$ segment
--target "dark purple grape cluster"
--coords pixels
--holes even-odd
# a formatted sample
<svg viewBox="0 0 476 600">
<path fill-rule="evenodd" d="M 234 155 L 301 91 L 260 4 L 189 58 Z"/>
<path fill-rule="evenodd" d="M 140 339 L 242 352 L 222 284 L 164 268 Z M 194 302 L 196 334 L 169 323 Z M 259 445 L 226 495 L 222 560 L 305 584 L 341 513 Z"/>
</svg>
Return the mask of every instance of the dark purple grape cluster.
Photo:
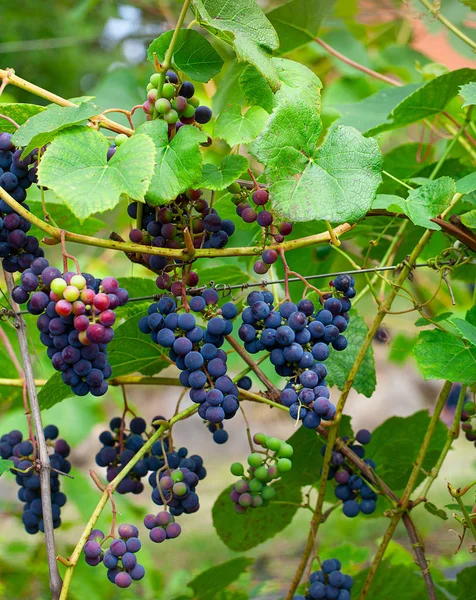
<svg viewBox="0 0 476 600">
<path fill-rule="evenodd" d="M 119 537 L 115 538 L 111 541 L 107 550 L 104 550 L 103 544 L 107 538 L 101 530 L 93 530 L 89 536 L 84 548 L 85 559 L 87 564 L 91 566 L 97 566 L 102 562 L 107 569 L 107 576 L 110 582 L 121 588 L 126 588 L 130 586 L 132 582 L 141 580 L 145 575 L 145 570 L 143 566 L 137 562 L 136 554 L 141 548 L 141 543 L 139 539 L 139 531 L 134 525 L 128 524 L 121 524 L 118 529 Z"/>
<path fill-rule="evenodd" d="M 185 229 L 187 229 L 194 248 L 224 248 L 236 229 L 234 223 L 230 220 L 221 218 L 202 196 L 201 190 L 189 190 L 172 202 L 158 208 L 147 204 L 142 205 L 142 222 L 139 228 L 131 230 L 129 237 L 132 242 L 158 248 L 179 249 L 186 248 Z M 191 270 L 191 266 L 167 257 L 148 254 L 145 249 L 140 258 L 147 267 L 158 274 L 156 281 L 158 288 L 162 290 L 170 290 L 174 296 L 182 295 L 183 285 L 193 287 L 197 285 L 199 280 L 197 273 Z M 131 203 L 128 207 L 128 213 L 131 218 L 137 219 L 138 203 Z M 176 270 L 178 266 L 184 267 L 183 275 Z"/>
<path fill-rule="evenodd" d="M 230 496 L 236 512 L 243 515 L 249 508 L 257 508 L 267 504 L 275 495 L 276 489 L 268 484 L 277 480 L 282 474 L 291 470 L 292 466 L 291 458 L 293 454 L 293 447 L 285 441 L 275 437 L 267 436 L 262 433 L 256 433 L 253 438 L 254 443 L 262 447 L 264 451 L 251 453 L 247 459 L 249 467 L 247 474 L 243 465 L 238 462 L 232 464 L 230 468 L 231 473 L 241 478 L 234 485 Z"/>
<path fill-rule="evenodd" d="M 158 447 L 156 451 L 158 458 L 160 455 L 160 467 L 149 475 L 149 482 L 152 488 L 152 499 L 155 504 L 168 508 L 171 514 L 175 516 L 197 512 L 200 506 L 196 488 L 200 480 L 205 479 L 207 472 L 203 465 L 203 459 L 197 455 L 188 456 L 188 449 L 180 448 L 175 452 L 168 452 L 166 456 L 158 454 L 161 443 L 156 441 Z"/>
<path fill-rule="evenodd" d="M 18 492 L 18 499 L 24 503 L 22 519 L 26 532 L 33 535 L 39 531 L 44 532 L 42 502 L 41 504 L 40 477 L 36 467 L 36 444 L 28 439 L 24 440 L 21 431 L 14 430 L 7 434 L 2 435 L 0 439 L 0 458 L 10 460 L 14 462 L 11 472 L 16 475 L 16 481 L 20 488 Z M 44 434 L 48 445 L 51 449 L 50 460 L 52 470 L 50 474 L 50 486 L 53 522 L 54 529 L 61 525 L 61 509 L 67 501 L 66 495 L 60 491 L 59 471 L 67 474 L 71 469 L 71 463 L 66 459 L 70 452 L 70 448 L 66 441 L 58 438 L 59 432 L 57 426 L 49 425 L 44 428 Z"/>
<path fill-rule="evenodd" d="M 465 434 L 466 439 L 474 443 L 476 447 L 476 428 L 473 424 L 473 420 L 476 414 L 476 408 L 475 403 L 471 401 L 464 402 L 463 409 L 461 415 L 461 419 L 462 425 L 461 427 Z"/>
<path fill-rule="evenodd" d="M 76 396 L 85 396 L 88 392 L 95 396 L 103 396 L 108 390 L 107 380 L 111 375 L 112 369 L 107 360 L 107 344 L 113 339 L 114 333 L 112 326 L 116 319 L 114 309 L 125 304 L 128 299 L 127 290 L 120 288 L 116 279 L 108 276 L 101 281 L 86 273 L 79 275 L 73 272 L 62 274 L 59 269 L 50 266 L 46 258 L 36 258 L 21 276 L 20 285 L 12 290 L 12 299 L 19 304 L 27 303 L 27 308 L 30 313 L 38 316 L 37 324 L 42 344 L 47 347 L 47 353 L 55 369 L 62 373 L 62 381 L 70 387 Z"/>
<path fill-rule="evenodd" d="M 190 298 L 189 307 L 193 312 L 200 313 L 207 321 L 206 329 L 202 327 L 191 312 L 178 313 L 176 301 L 171 297 L 165 296 L 149 307 L 148 315 L 139 320 L 139 331 L 150 334 L 153 341 L 164 347 L 169 349 L 169 356 L 181 371 L 180 380 L 183 386 L 191 388 L 190 393 L 191 400 L 199 405 L 198 413 L 205 420 L 216 424 L 233 417 L 239 408 L 237 387 L 227 375 L 227 354 L 220 348 L 224 342 L 225 336 L 231 333 L 233 329 L 232 319 L 237 316 L 237 306 L 231 302 L 225 303 L 221 308 L 217 308 L 218 294 L 214 289 L 207 289 L 200 295 Z"/>
<path fill-rule="evenodd" d="M 169 126 L 169 135 L 173 135 L 184 125 L 197 124 L 201 125 L 209 122 L 212 116 L 212 110 L 206 106 L 200 106 L 198 98 L 194 97 L 195 89 L 191 81 L 180 81 L 178 74 L 170 69 L 164 76 L 156 72 L 150 77 L 150 81 L 147 87 L 147 100 L 142 104 L 147 120 L 162 118 Z M 160 95 L 158 88 L 162 84 Z"/>
<path fill-rule="evenodd" d="M 252 192 L 251 197 L 252 205 L 250 202 L 249 190 L 244 187 L 242 188 L 237 182 L 228 187 L 228 191 L 234 194 L 233 201 L 236 206 L 236 212 L 238 216 L 242 218 L 245 223 L 250 223 L 257 222 L 259 226 L 263 228 L 263 237 L 264 243 L 282 243 L 286 237 L 292 232 L 292 223 L 285 221 L 279 222 L 271 210 L 266 209 L 265 206 L 269 200 L 269 193 L 264 189 L 259 189 Z M 262 254 L 261 260 L 256 261 L 253 268 L 256 273 L 262 275 L 268 272 L 272 264 L 276 262 L 278 258 L 278 252 L 273 249 L 265 249 Z"/>
<path fill-rule="evenodd" d="M 292 600 L 351 600 L 351 589 L 354 582 L 352 577 L 341 572 L 342 565 L 338 559 L 328 559 L 322 562 L 321 570 L 311 573 L 306 595 L 295 595 Z"/>
<path fill-rule="evenodd" d="M 228 432 L 224 428 L 223 422 L 217 424 L 215 423 L 208 423 L 207 427 L 212 435 L 213 441 L 218 444 L 222 444 L 226 443 L 229 437 Z"/>
<path fill-rule="evenodd" d="M 336 296 L 329 295 L 324 299 L 322 308 L 317 310 L 311 300 L 303 299 L 297 305 L 292 302 L 285 302 L 275 311 L 273 305 L 274 299 L 272 294 L 267 291 L 249 293 L 247 300 L 248 306 L 242 313 L 243 323 L 238 332 L 239 336 L 248 352 L 254 354 L 263 350 L 270 352 L 270 360 L 279 376 L 290 378 L 281 395 L 281 403 L 289 408 L 291 417 L 295 420 L 301 419 L 305 427 L 313 429 L 320 425 L 321 419 L 332 420 L 335 414 L 335 407 L 329 400 L 330 394 L 326 384 L 327 369 L 323 363 L 329 356 L 331 346 L 338 351 L 343 351 L 347 346 L 347 340 L 343 333 L 348 327 L 351 304 L 350 298 L 355 296 L 354 282 L 352 277 L 343 275 L 336 278 L 331 284 L 337 292 Z"/>
<path fill-rule="evenodd" d="M 181 534 L 181 526 L 176 522 L 174 517 L 170 512 L 164 511 L 160 511 L 157 515 L 149 514 L 144 517 L 144 525 L 149 531 L 149 537 L 153 543 L 161 543 L 167 539 L 175 539 Z"/>
<path fill-rule="evenodd" d="M 44 256 L 43 250 L 39 246 L 39 240 L 34 236 L 26 235 L 32 226 L 28 221 L 13 210 L 4 200 L 0 198 L 0 258 L 4 270 L 11 273 L 23 271 L 29 267 L 35 258 Z M 17 149 L 11 142 L 12 134 L 0 132 L 0 186 L 15 200 L 20 203 L 24 203 L 26 196 L 26 190 L 37 181 L 37 150 L 34 150 L 23 159 L 21 159 L 22 149 Z M 24 208 L 29 209 L 28 205 L 23 204 Z"/>
<path fill-rule="evenodd" d="M 359 473 L 355 466 L 348 462 L 342 453 L 334 449 L 332 455 L 329 477 L 334 479 L 337 484 L 334 491 L 337 499 L 343 501 L 343 512 L 345 516 L 352 518 L 357 516 L 360 512 L 364 514 L 372 514 L 376 509 L 377 495 L 369 485 L 364 475 Z M 371 459 L 364 459 L 365 453 L 364 445 L 368 444 L 371 440 L 371 433 L 367 430 L 363 429 L 357 432 L 354 440 L 347 438 L 343 438 L 346 442 L 351 450 L 371 468 L 375 469 L 377 464 Z M 326 445 L 321 450 L 322 456 L 325 453 Z"/>
<path fill-rule="evenodd" d="M 98 466 L 107 468 L 107 479 L 110 483 L 134 457 L 150 436 L 146 433 L 147 425 L 145 420 L 140 417 L 134 417 L 130 422 L 128 428 L 121 417 L 114 417 L 110 422 L 109 426 L 110 430 L 103 431 L 99 437 L 99 441 L 104 445 L 96 455 L 95 459 Z M 141 479 L 151 471 L 156 471 L 164 465 L 161 442 L 158 442 L 152 446 L 151 452 L 145 454 L 135 465 L 125 478 L 118 484 L 116 491 L 120 494 L 134 493 L 139 494 L 145 489 Z M 164 448 L 168 449 L 168 441 L 164 439 Z M 158 428 L 153 425 L 150 435 Z M 153 421 L 164 419 L 158 416 Z"/>
</svg>

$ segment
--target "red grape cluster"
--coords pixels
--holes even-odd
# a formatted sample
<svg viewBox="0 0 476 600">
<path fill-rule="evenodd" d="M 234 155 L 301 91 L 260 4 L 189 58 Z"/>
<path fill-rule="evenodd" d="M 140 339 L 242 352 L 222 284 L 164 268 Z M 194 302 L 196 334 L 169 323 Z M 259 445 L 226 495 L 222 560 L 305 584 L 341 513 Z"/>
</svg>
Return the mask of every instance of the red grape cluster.
<svg viewBox="0 0 476 600">
<path fill-rule="evenodd" d="M 119 537 L 113 539 L 105 552 L 102 545 L 107 538 L 101 530 L 93 530 L 89 536 L 84 548 L 85 559 L 87 564 L 91 566 L 97 566 L 102 562 L 107 569 L 107 576 L 110 581 L 121 588 L 126 588 L 130 586 L 133 581 L 141 580 L 145 574 L 145 570 L 143 566 L 137 562 L 136 553 L 141 549 L 141 543 L 138 538 L 139 534 L 138 528 L 130 524 L 121 524 L 118 529 Z"/>
<path fill-rule="evenodd" d="M 149 538 L 155 543 L 161 543 L 167 539 L 173 539 L 178 537 L 181 532 L 181 526 L 175 522 L 174 516 L 170 513 L 166 511 L 160 511 L 157 515 L 149 514 L 144 517 L 144 525 L 149 530 Z"/>
<path fill-rule="evenodd" d="M 476 411 L 475 403 L 472 401 L 466 401 L 463 406 L 461 417 L 462 426 L 461 427 L 465 434 L 466 439 L 474 443 L 476 447 L 476 428 L 474 422 Z"/>
<path fill-rule="evenodd" d="M 234 194 L 233 201 L 236 206 L 236 214 L 241 217 L 245 223 L 250 223 L 257 222 L 263 229 L 263 235 L 264 243 L 282 243 L 287 235 L 292 232 L 292 223 L 285 221 L 279 222 L 270 210 L 267 210 L 265 207 L 269 200 L 269 193 L 264 189 L 257 189 L 251 195 L 252 205 L 249 200 L 249 192 L 246 188 L 242 188 L 238 183 L 234 183 L 227 190 Z M 272 249 L 267 249 L 263 251 L 261 259 L 255 263 L 253 268 L 256 273 L 262 275 L 268 272 L 272 264 L 276 262 L 278 258 L 278 254 L 276 250 Z"/>
<path fill-rule="evenodd" d="M 108 388 L 107 380 L 111 375 L 112 370 L 107 359 L 106 346 L 113 339 L 114 333 L 112 326 L 116 319 L 114 309 L 125 304 L 128 299 L 128 291 L 119 287 L 118 280 L 109 276 L 100 281 L 89 274 L 80 275 L 69 271 L 62 275 L 59 269 L 50 266 L 46 259 L 38 258 L 22 273 L 20 285 L 14 288 L 11 295 L 15 301 L 20 304 L 27 302 L 27 308 L 31 314 L 40 315 L 37 322 L 41 342 L 48 348 L 47 352 L 54 368 L 62 373 L 63 382 L 71 387 L 76 396 L 85 396 L 88 392 L 96 396 L 103 396 Z"/>
</svg>

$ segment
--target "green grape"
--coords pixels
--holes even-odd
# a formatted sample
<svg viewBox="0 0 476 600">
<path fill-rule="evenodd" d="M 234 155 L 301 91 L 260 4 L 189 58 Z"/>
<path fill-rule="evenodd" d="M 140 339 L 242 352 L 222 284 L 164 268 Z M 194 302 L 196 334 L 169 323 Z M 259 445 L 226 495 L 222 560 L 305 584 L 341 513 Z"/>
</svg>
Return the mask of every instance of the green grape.
<svg viewBox="0 0 476 600">
<path fill-rule="evenodd" d="M 149 83 L 146 88 L 147 92 L 149 92 L 156 87 L 151 83 Z"/>
<path fill-rule="evenodd" d="M 153 87 L 157 87 L 160 81 L 160 74 L 158 73 L 154 73 L 150 78 L 150 83 Z"/>
<path fill-rule="evenodd" d="M 255 508 L 262 506 L 264 503 L 264 502 L 263 498 L 259 495 L 255 495 L 253 496 L 252 497 L 252 507 Z"/>
<path fill-rule="evenodd" d="M 237 194 L 240 193 L 241 189 L 241 186 L 236 182 L 235 182 L 228 186 L 227 191 L 233 194 Z M 261 434 L 256 434 L 259 435 Z"/>
<path fill-rule="evenodd" d="M 255 442 L 256 443 L 260 445 L 264 446 L 266 445 L 266 441 L 268 438 L 269 437 L 262 433 L 256 433 L 253 438 Z"/>
<path fill-rule="evenodd" d="M 155 109 L 156 109 L 158 113 L 163 114 L 171 110 L 171 105 L 169 101 L 165 98 L 159 98 L 155 103 Z"/>
<path fill-rule="evenodd" d="M 171 110 L 164 114 L 164 120 L 169 124 L 173 124 L 177 122 L 179 117 L 178 112 L 172 109 Z"/>
<path fill-rule="evenodd" d="M 67 284 L 65 280 L 59 277 L 54 279 L 51 283 L 50 288 L 53 293 L 59 295 L 57 296 L 62 296 L 62 294 L 64 290 L 67 286 Z"/>
<path fill-rule="evenodd" d="M 184 475 L 182 471 L 180 470 L 175 470 L 174 472 L 173 470 L 170 476 L 174 482 L 179 482 L 183 481 L 184 477 Z"/>
<path fill-rule="evenodd" d="M 187 494 L 187 485 L 182 482 L 178 482 L 173 485 L 173 486 L 172 490 L 175 495 L 179 496 L 183 496 Z"/>
<path fill-rule="evenodd" d="M 249 480 L 249 490 L 254 493 L 260 492 L 263 487 L 263 483 L 257 479 L 256 478 Z"/>
<path fill-rule="evenodd" d="M 242 464 L 238 462 L 236 462 L 231 465 L 230 470 L 233 475 L 238 476 L 242 476 L 244 473 L 244 468 Z"/>
<path fill-rule="evenodd" d="M 472 402 L 466 402 L 463 407 L 463 411 L 466 412 L 471 415 L 474 415 L 475 411 L 475 404 Z"/>
<path fill-rule="evenodd" d="M 200 102 L 198 98 L 194 96 L 188 100 L 188 103 L 194 107 L 195 108 L 197 108 L 199 106 Z"/>
<path fill-rule="evenodd" d="M 266 467 L 262 466 L 256 469 L 254 473 L 255 478 L 260 480 L 265 482 L 268 478 L 268 472 Z"/>
<path fill-rule="evenodd" d="M 292 462 L 287 458 L 280 458 L 277 463 L 277 467 L 280 472 L 282 473 L 291 470 L 292 466 Z"/>
<path fill-rule="evenodd" d="M 191 104 L 187 104 L 187 106 L 183 112 L 183 116 L 186 118 L 190 118 L 194 117 L 195 111 L 195 109 Z"/>
<path fill-rule="evenodd" d="M 276 492 L 274 488 L 270 486 L 265 486 L 261 491 L 261 496 L 265 501 L 269 500 L 274 497 Z"/>
<path fill-rule="evenodd" d="M 285 442 L 283 442 L 278 452 L 278 456 L 281 458 L 290 458 L 293 454 L 293 447 L 289 444 Z"/>
<path fill-rule="evenodd" d="M 255 468 L 260 467 L 263 461 L 263 458 L 261 454 L 257 453 L 253 453 L 248 456 L 248 463 L 251 467 Z"/>
<path fill-rule="evenodd" d="M 273 451 L 279 451 L 280 448 L 282 444 L 282 441 L 277 438 L 268 438 L 267 442 L 266 444 L 269 449 Z"/>
<path fill-rule="evenodd" d="M 118 134 L 115 138 L 115 144 L 116 146 L 120 146 L 122 144 L 126 141 L 127 141 L 128 137 L 126 134 Z"/>
<path fill-rule="evenodd" d="M 175 94 L 175 88 L 173 84 L 169 83 L 165 83 L 163 86 L 162 91 L 162 95 L 164 98 L 171 99 Z"/>
<path fill-rule="evenodd" d="M 79 290 L 82 290 L 86 285 L 86 279 L 81 275 L 76 275 L 72 277 L 70 281 L 70 285 L 75 287 Z"/>
</svg>

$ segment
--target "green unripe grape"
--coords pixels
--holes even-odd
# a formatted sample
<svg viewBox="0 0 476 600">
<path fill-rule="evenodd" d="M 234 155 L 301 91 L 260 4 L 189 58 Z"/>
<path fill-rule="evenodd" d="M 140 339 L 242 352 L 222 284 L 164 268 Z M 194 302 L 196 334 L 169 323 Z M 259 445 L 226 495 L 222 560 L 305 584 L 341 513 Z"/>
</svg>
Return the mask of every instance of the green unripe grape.
<svg viewBox="0 0 476 600">
<path fill-rule="evenodd" d="M 470 415 L 474 415 L 475 411 L 475 404 L 472 402 L 466 402 L 463 407 L 463 411 L 468 413 Z"/>
<path fill-rule="evenodd" d="M 183 481 L 184 477 L 184 475 L 182 471 L 180 470 L 175 470 L 174 472 L 173 470 L 170 476 L 174 482 L 179 482 Z"/>
<path fill-rule="evenodd" d="M 173 84 L 169 83 L 165 83 L 163 86 L 162 91 L 162 95 L 164 98 L 171 99 L 175 94 L 175 88 Z"/>
<path fill-rule="evenodd" d="M 249 489 L 249 485 L 247 481 L 243 479 L 239 479 L 241 480 L 237 481 L 234 487 L 237 492 L 241 494 L 247 492 Z"/>
<path fill-rule="evenodd" d="M 197 108 L 199 106 L 200 102 L 198 98 L 194 96 L 192 98 L 188 99 L 188 103 L 194 107 L 195 108 Z"/>
<path fill-rule="evenodd" d="M 153 87 L 157 87 L 160 81 L 160 74 L 158 73 L 154 73 L 150 78 L 150 83 Z"/>
<path fill-rule="evenodd" d="M 262 466 L 256 469 L 254 473 L 255 478 L 260 480 L 265 482 L 268 478 L 268 472 L 266 467 Z"/>
<path fill-rule="evenodd" d="M 183 482 L 178 482 L 173 485 L 172 491 L 174 495 L 179 496 L 183 496 L 187 494 L 188 490 L 188 486 Z"/>
<path fill-rule="evenodd" d="M 266 501 L 269 500 L 274 497 L 276 492 L 274 488 L 270 486 L 265 486 L 261 491 L 261 496 L 265 502 Z"/>
<path fill-rule="evenodd" d="M 239 194 L 241 191 L 241 186 L 236 182 L 235 182 L 228 186 L 227 191 L 233 194 Z"/>
<path fill-rule="evenodd" d="M 269 449 L 273 451 L 279 451 L 280 448 L 282 444 L 282 441 L 277 438 L 273 437 L 270 438 L 269 437 L 266 444 Z"/>
<path fill-rule="evenodd" d="M 122 144 L 126 141 L 127 141 L 128 137 L 126 134 L 118 134 L 115 138 L 115 144 L 116 146 L 120 146 Z"/>
<path fill-rule="evenodd" d="M 63 298 L 69 302 L 73 302 L 79 298 L 80 294 L 80 292 L 76 287 L 69 285 L 63 291 Z"/>
<path fill-rule="evenodd" d="M 79 290 L 83 290 L 86 285 L 86 279 L 81 275 L 76 275 L 72 277 L 70 281 L 70 285 L 75 287 Z"/>
<path fill-rule="evenodd" d="M 187 105 L 183 112 L 183 116 L 186 118 L 190 118 L 194 117 L 195 111 L 195 109 L 191 104 L 187 104 Z"/>
<path fill-rule="evenodd" d="M 257 453 L 253 453 L 248 456 L 248 463 L 251 467 L 255 468 L 260 467 L 263 461 L 263 458 L 261 454 Z"/>
<path fill-rule="evenodd" d="M 149 83 L 146 88 L 147 92 L 149 92 L 156 87 L 151 83 Z"/>
<path fill-rule="evenodd" d="M 280 472 L 282 473 L 291 470 L 292 466 L 292 462 L 287 458 L 280 458 L 277 463 L 277 467 Z"/>
<path fill-rule="evenodd" d="M 260 492 L 263 486 L 262 482 L 255 478 L 250 480 L 249 485 L 249 490 L 254 493 Z"/>
<path fill-rule="evenodd" d="M 252 498 L 252 507 L 256 508 L 261 506 L 265 503 L 264 502 L 263 498 L 259 495 L 254 495 Z"/>
<path fill-rule="evenodd" d="M 278 452 L 278 456 L 281 458 L 290 458 L 293 454 L 293 447 L 289 444 L 285 442 L 283 442 Z"/>
<path fill-rule="evenodd" d="M 51 283 L 50 287 L 51 291 L 59 296 L 61 296 L 64 290 L 67 286 L 67 282 L 64 279 L 60 278 L 55 278 Z"/>
<path fill-rule="evenodd" d="M 171 110 L 164 114 L 164 120 L 169 124 L 174 124 L 178 121 L 179 117 L 178 112 L 172 109 Z"/>
<path fill-rule="evenodd" d="M 156 109 L 158 113 L 163 114 L 171 110 L 171 105 L 169 101 L 165 98 L 159 98 L 155 103 L 155 109 Z"/>
<path fill-rule="evenodd" d="M 266 446 L 266 442 L 268 438 L 269 437 L 262 433 L 257 432 L 253 437 L 254 442 L 262 446 Z"/>
<path fill-rule="evenodd" d="M 238 462 L 236 462 L 231 465 L 230 470 L 231 473 L 236 476 L 242 476 L 244 473 L 244 468 L 242 464 Z"/>
</svg>

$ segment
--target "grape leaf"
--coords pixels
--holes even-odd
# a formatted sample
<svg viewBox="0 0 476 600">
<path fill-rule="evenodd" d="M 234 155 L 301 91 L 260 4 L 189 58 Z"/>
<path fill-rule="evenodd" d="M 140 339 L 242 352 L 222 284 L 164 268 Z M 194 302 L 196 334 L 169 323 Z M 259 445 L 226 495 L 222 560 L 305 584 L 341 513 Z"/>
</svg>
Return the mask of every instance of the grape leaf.
<svg viewBox="0 0 476 600">
<path fill-rule="evenodd" d="M 404 211 L 415 225 L 419 225 L 428 229 L 433 229 L 438 230 L 439 226 L 429 220 L 440 214 L 446 208 L 455 192 L 455 181 L 449 177 L 441 177 L 438 179 L 427 183 L 416 189 L 409 192 L 408 196 L 404 201 L 403 207 Z"/>
<path fill-rule="evenodd" d="M 455 336 L 439 330 L 421 331 L 413 352 L 414 356 L 425 379 L 443 379 L 468 385 L 472 385 L 476 380 L 476 347 L 467 343 Z"/>
<path fill-rule="evenodd" d="M 126 194 L 136 200 L 143 200 L 153 173 L 155 151 L 153 142 L 148 136 L 136 134 L 120 145 L 111 160 L 107 161 L 107 152 L 109 144 L 105 136 L 98 132 L 86 127 L 74 127 L 60 133 L 47 149 L 38 170 L 40 184 L 52 189 L 69 207 L 75 216 L 82 220 L 94 213 L 112 209 L 118 204 L 121 194 Z"/>
<path fill-rule="evenodd" d="M 87 218 L 84 222 L 79 221 L 67 206 L 63 204 L 50 203 L 47 208 L 49 213 L 59 227 L 66 230 L 91 236 L 103 228 L 109 227 L 103 220 L 92 217 Z M 44 215 L 41 202 L 35 201 L 29 201 L 30 212 L 43 219 Z M 28 234 L 41 237 L 45 234 L 40 231 L 34 224 Z"/>
<path fill-rule="evenodd" d="M 452 598 L 455 600 L 473 600 L 474 593 L 474 589 L 476 585 L 476 566 L 469 566 L 460 571 L 456 575 L 456 580 L 440 582 L 445 588 L 453 594 Z M 467 507 L 470 514 L 472 511 L 472 507 Z M 458 504 L 456 509 L 459 510 Z"/>
<path fill-rule="evenodd" d="M 203 166 L 202 180 L 199 187 L 218 191 L 223 190 L 236 180 L 249 166 L 248 160 L 244 156 L 232 154 L 225 157 L 219 166 L 208 163 Z"/>
<path fill-rule="evenodd" d="M 51 408 L 60 402 L 73 396 L 74 394 L 69 386 L 66 385 L 62 380 L 61 373 L 54 373 L 48 380 L 44 386 L 43 386 L 38 394 L 38 399 L 41 411 Z"/>
<path fill-rule="evenodd" d="M 154 143 L 157 151 L 153 176 L 146 195 L 147 202 L 153 205 L 160 205 L 174 199 L 181 193 L 198 185 L 202 172 L 203 159 L 199 144 L 207 139 L 206 134 L 193 126 L 182 126 L 171 141 L 168 137 L 168 124 L 160 119 L 144 123 L 136 130 L 141 134 L 147 134 Z"/>
<path fill-rule="evenodd" d="M 476 347 L 476 327 L 467 321 L 459 318 L 452 318 L 450 322 L 455 326 L 463 338 L 463 339 L 467 340 L 471 344 Z"/>
<path fill-rule="evenodd" d="M 271 23 L 274 27 L 279 37 L 279 53 L 284 54 L 302 46 L 309 42 L 314 40 L 324 19 L 333 7 L 335 0 L 322 0 L 318 2 L 309 2 L 309 0 L 290 0 L 290 1 L 277 7 L 266 14 Z"/>
<path fill-rule="evenodd" d="M 471 83 L 465 84 L 460 87 L 459 95 L 462 97 L 464 102 L 462 106 L 463 108 L 467 106 L 476 105 L 476 81 L 472 81 Z"/>
<path fill-rule="evenodd" d="M 279 40 L 276 32 L 254 0 L 242 0 L 238 3 L 219 0 L 194 0 L 193 4 L 195 11 L 196 19 L 200 25 L 233 47 L 238 60 L 248 62 L 257 67 L 269 83 L 274 92 L 279 86 L 279 82 L 274 64 L 271 59 L 272 52 L 278 48 Z"/>
<path fill-rule="evenodd" d="M 265 171 L 269 184 L 274 209 L 284 218 L 299 222 L 325 219 L 335 223 L 354 222 L 364 216 L 371 206 L 378 186 L 381 180 L 382 156 L 375 140 L 365 138 L 352 127 L 337 127 L 330 132 L 321 147 L 316 147 L 322 130 L 322 125 L 316 110 L 305 102 L 297 101 L 284 104 L 271 115 L 265 128 L 253 145 L 251 151 L 265 166 Z"/>
<path fill-rule="evenodd" d="M 46 109 L 45 107 L 33 104 L 21 103 L 0 103 L 0 114 L 9 117 L 15 121 L 18 125 L 22 125 L 24 123 L 30 118 Z M 2 132 L 14 133 L 18 130 L 14 125 L 7 120 L 0 117 L 0 128 Z"/>
<path fill-rule="evenodd" d="M 267 81 L 257 68 L 252 65 L 247 65 L 239 77 L 239 83 L 244 95 L 246 103 L 251 106 L 256 105 L 261 107 L 269 113 L 271 113 L 276 104 L 273 92 Z"/>
<path fill-rule="evenodd" d="M 392 342 L 390 351 L 388 356 L 388 360 L 398 365 L 403 365 L 410 356 L 413 348 L 416 341 L 416 338 L 408 336 L 404 334 L 398 333 Z"/>
<path fill-rule="evenodd" d="M 202 572 L 187 583 L 187 587 L 192 588 L 193 592 L 193 598 L 196 600 L 213 600 L 218 593 L 225 589 L 230 585 L 253 564 L 254 559 L 246 557 L 238 557 L 214 566 Z"/>
<path fill-rule="evenodd" d="M 463 194 L 468 194 L 476 190 L 476 171 L 475 171 L 456 181 L 456 191 Z"/>
<path fill-rule="evenodd" d="M 351 310 L 349 326 L 345 334 L 348 339 L 349 343 L 347 347 L 344 351 L 339 352 L 332 350 L 329 357 L 326 362 L 328 373 L 327 379 L 331 385 L 335 385 L 342 390 L 362 344 L 368 331 L 368 328 L 363 319 L 357 312 Z M 376 387 L 376 376 L 373 352 L 372 346 L 370 345 L 359 370 L 353 382 L 353 386 L 356 391 L 363 394 L 367 397 L 371 397 Z"/>
<path fill-rule="evenodd" d="M 401 564 L 391 564 L 390 559 L 385 559 L 380 565 L 372 581 L 371 592 L 371 597 L 376 600 L 410 600 L 420 600 L 427 596 L 425 584 L 422 578 L 413 566 Z M 369 569 L 365 569 L 358 572 L 354 579 L 354 584 L 352 588 L 352 597 L 358 598 L 363 588 Z"/>
<path fill-rule="evenodd" d="M 4 459 L 0 459 L 0 476 L 14 466 L 15 463 L 13 461 Z"/>
<path fill-rule="evenodd" d="M 238 144 L 251 142 L 256 138 L 264 126 L 268 118 L 268 113 L 262 108 L 258 106 L 252 106 L 242 115 L 241 108 L 238 104 L 228 104 L 219 115 L 216 121 L 214 129 L 214 136 L 219 137 L 224 140 L 231 146 Z"/>
<path fill-rule="evenodd" d="M 407 417 L 399 417 L 395 416 L 388 419 L 372 432 L 372 439 L 366 447 L 366 455 L 372 458 L 376 464 L 376 472 L 396 494 L 405 487 L 417 456 L 430 420 L 428 411 L 423 410 Z M 439 421 L 430 444 L 428 452 L 423 463 L 423 469 L 428 471 L 433 467 L 446 440 L 447 434 L 447 427 Z M 423 480 L 424 476 L 421 472 L 417 484 Z"/>
<path fill-rule="evenodd" d="M 467 227 L 472 229 L 476 229 L 476 209 L 473 210 L 468 212 L 461 215 L 460 216 L 461 222 Z"/>
<path fill-rule="evenodd" d="M 391 194 L 377 194 L 372 204 L 372 209 L 386 210 L 390 212 L 402 213 L 402 214 L 406 213 L 403 207 L 405 200 L 399 196 Z"/>
<path fill-rule="evenodd" d="M 172 58 L 173 64 L 176 68 L 182 71 L 189 77 L 194 80 L 202 82 L 207 82 L 221 71 L 224 61 L 207 39 L 198 32 L 192 29 L 181 29 L 179 33 L 176 41 Z M 148 60 L 154 63 L 154 51 L 159 61 L 163 62 L 167 50 L 175 30 L 171 30 L 162 34 L 150 44 L 147 54 Z"/>
<path fill-rule="evenodd" d="M 276 66 L 277 71 L 281 84 L 280 88 L 275 94 L 275 98 L 278 105 L 286 104 L 289 101 L 293 101 L 297 98 L 302 101 L 307 103 L 320 113 L 321 106 L 321 95 L 322 83 L 317 75 L 306 66 L 298 62 L 282 58 L 274 58 L 273 61 Z"/>
<path fill-rule="evenodd" d="M 26 156 L 30 151 L 36 148 L 40 148 L 48 143 L 62 130 L 82 123 L 87 119 L 101 112 L 101 108 L 90 102 L 85 102 L 77 106 L 61 106 L 53 105 L 31 117 L 23 124 L 13 136 L 12 141 L 16 146 L 25 147 L 21 157 Z"/>
</svg>

